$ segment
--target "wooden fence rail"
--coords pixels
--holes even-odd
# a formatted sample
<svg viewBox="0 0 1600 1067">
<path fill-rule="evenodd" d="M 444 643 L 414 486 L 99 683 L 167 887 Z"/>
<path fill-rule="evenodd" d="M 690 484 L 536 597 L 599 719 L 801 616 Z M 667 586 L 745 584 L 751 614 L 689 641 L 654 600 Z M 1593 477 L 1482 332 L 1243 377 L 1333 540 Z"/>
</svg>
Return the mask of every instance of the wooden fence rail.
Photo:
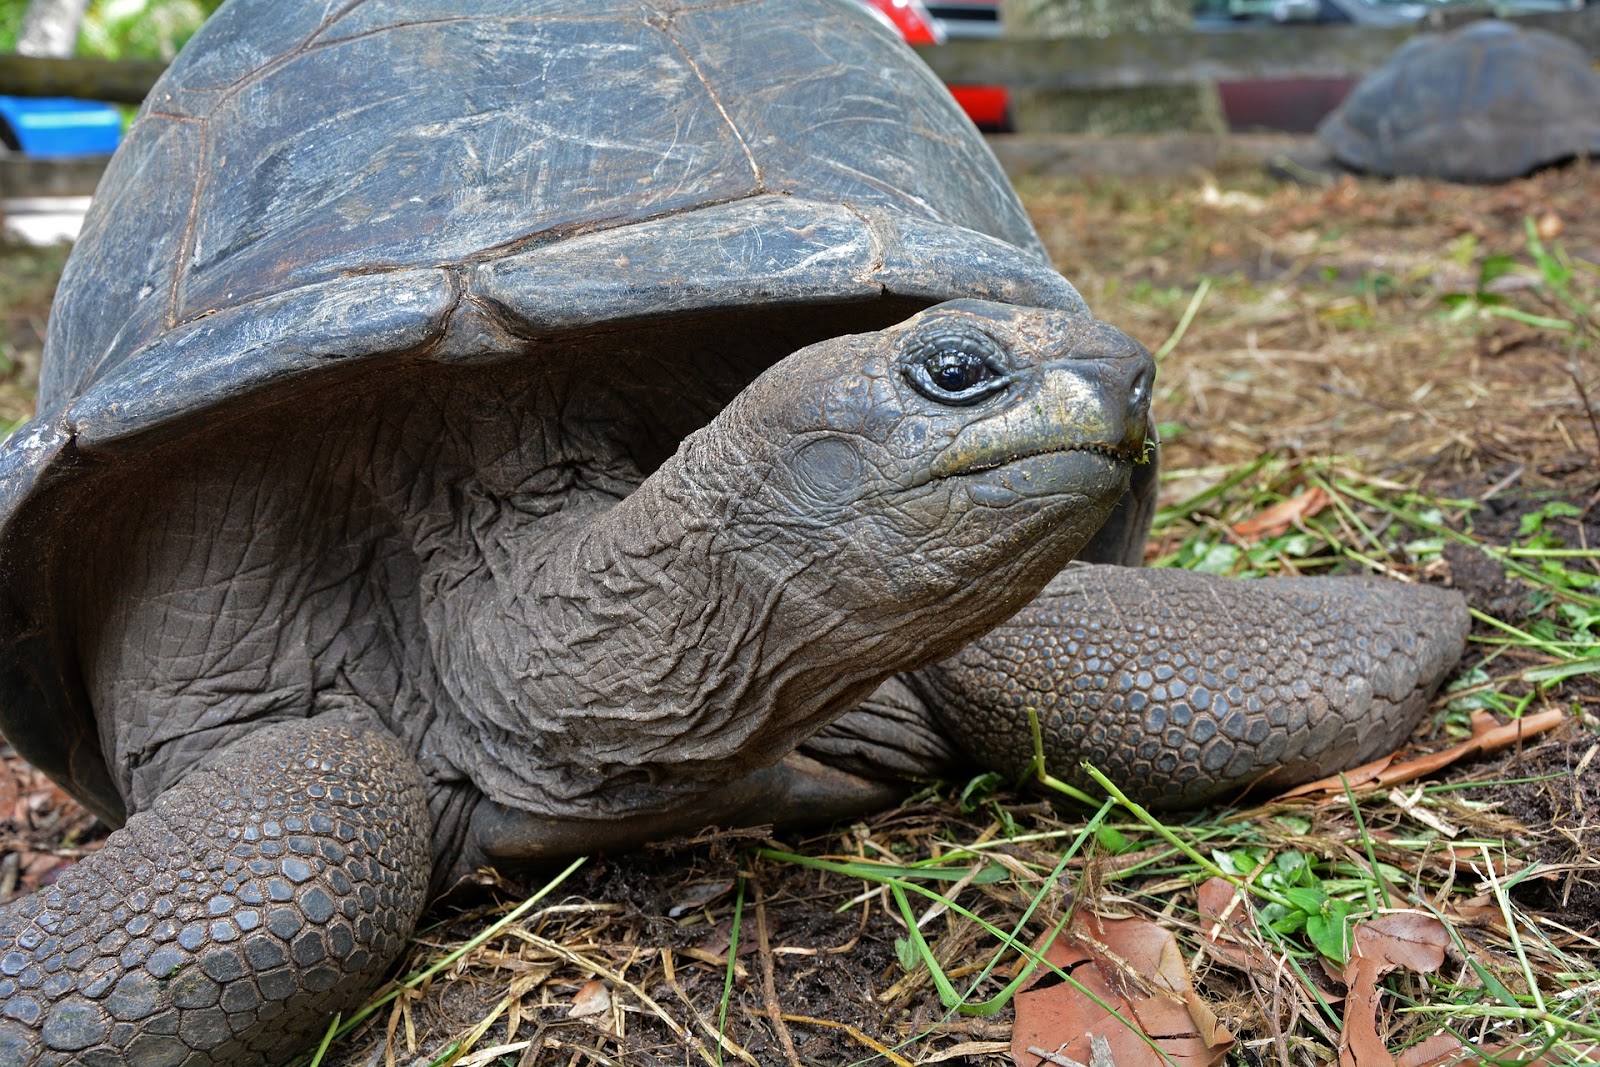
<svg viewBox="0 0 1600 1067">
<path fill-rule="evenodd" d="M 1304 26 L 1230 31 L 1113 35 L 1103 38 L 1049 38 L 988 41 L 962 40 L 920 50 L 925 61 L 948 83 L 1002 84 L 1017 89 L 1073 91 L 1199 84 L 1220 81 L 1358 77 L 1378 67 L 1417 29 L 1351 26 Z M 1576 12 L 1518 17 L 1518 24 L 1552 30 L 1577 42 L 1593 55 L 1600 55 L 1600 3 Z"/>
<path fill-rule="evenodd" d="M 165 68 L 165 64 L 158 61 L 109 60 L 86 58 L 53 58 L 0 54 L 0 94 L 20 96 L 73 97 L 117 103 L 139 104 Z"/>
<path fill-rule="evenodd" d="M 1413 34 L 1410 29 L 1330 26 L 1228 31 L 1208 33 L 1116 34 L 1101 38 L 1045 38 L 986 41 L 959 40 L 921 50 L 922 57 L 944 81 L 953 84 L 1002 84 L 1015 89 L 1071 91 L 1191 85 L 1214 81 L 1244 81 L 1283 78 L 1325 78 L 1356 77 L 1378 66 Z"/>
</svg>

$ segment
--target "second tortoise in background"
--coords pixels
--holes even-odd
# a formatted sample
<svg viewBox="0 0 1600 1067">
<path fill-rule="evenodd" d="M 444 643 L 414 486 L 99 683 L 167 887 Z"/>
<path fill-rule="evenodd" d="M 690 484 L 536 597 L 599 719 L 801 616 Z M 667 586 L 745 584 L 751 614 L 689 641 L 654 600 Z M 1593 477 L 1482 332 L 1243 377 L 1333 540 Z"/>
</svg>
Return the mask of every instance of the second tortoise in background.
<svg viewBox="0 0 1600 1067">
<path fill-rule="evenodd" d="M 1318 129 L 1319 138 L 1337 162 L 1351 169 L 1390 177 L 1413 176 L 1464 182 L 1506 181 L 1575 157 L 1600 155 L 1600 77 L 1584 49 L 1570 40 L 1539 30 L 1520 29 L 1505 21 L 1483 20 L 1446 34 L 1421 36 L 1407 43 L 1380 69 L 1367 76 Z"/>
</svg>

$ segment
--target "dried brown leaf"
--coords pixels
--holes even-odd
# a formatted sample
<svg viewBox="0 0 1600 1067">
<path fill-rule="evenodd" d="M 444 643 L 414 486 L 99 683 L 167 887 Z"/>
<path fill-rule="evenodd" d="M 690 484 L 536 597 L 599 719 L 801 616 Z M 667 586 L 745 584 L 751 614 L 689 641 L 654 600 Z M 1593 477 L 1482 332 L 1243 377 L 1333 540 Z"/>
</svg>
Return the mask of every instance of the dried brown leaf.
<svg viewBox="0 0 1600 1067">
<path fill-rule="evenodd" d="M 1441 1032 L 1431 1036 L 1405 1050 L 1397 1059 L 1397 1067 L 1429 1067 L 1453 1061 L 1453 1057 L 1464 1050 L 1465 1046 L 1455 1037 L 1449 1033 Z"/>
<path fill-rule="evenodd" d="M 1352 958 L 1345 972 L 1349 991 L 1345 1001 L 1339 1060 L 1340 1067 L 1394 1067 L 1395 1063 L 1377 1032 L 1376 1023 L 1379 992 L 1377 983 L 1387 968 L 1379 961 L 1357 956 Z"/>
<path fill-rule="evenodd" d="M 1036 1067 L 1045 1062 L 1032 1048 L 1082 1063 L 1091 1062 L 1097 1040 L 1105 1042 L 1117 1067 L 1170 1067 L 1169 1061 L 1184 1067 L 1210 1067 L 1220 1061 L 1234 1040 L 1189 983 L 1187 968 L 1172 934 L 1143 918 L 1109 919 L 1079 915 L 1046 952 L 1046 957 L 1079 984 L 1061 981 L 1048 971 L 1032 987 L 1017 995 L 1012 1057 L 1017 1067 Z"/>
<path fill-rule="evenodd" d="M 605 983 L 597 979 L 593 979 L 584 983 L 575 995 L 567 1013 L 567 1018 L 574 1019 L 599 1015 L 609 1010 L 611 1005 L 610 992 Z"/>
<path fill-rule="evenodd" d="M 1391 754 L 1335 775 L 1302 784 L 1282 793 L 1277 799 L 1286 799 L 1321 792 L 1343 792 L 1346 780 L 1351 788 L 1356 788 L 1379 781 L 1381 774 L 1394 762 L 1395 754 Z"/>
<path fill-rule="evenodd" d="M 1340 1067 L 1397 1067 L 1376 1029 L 1380 978 L 1398 966 L 1420 973 L 1430 973 L 1442 965 L 1450 937 L 1445 925 L 1433 916 L 1419 912 L 1392 912 L 1354 925 L 1352 955 L 1342 975 L 1348 989 L 1341 1032 Z"/>
<path fill-rule="evenodd" d="M 1389 913 L 1356 924 L 1353 936 L 1353 956 L 1366 958 L 1385 964 L 1384 972 L 1401 966 L 1416 973 L 1431 973 L 1441 966 L 1451 940 L 1448 930 L 1442 922 L 1433 916 L 1422 912 L 1402 911 Z"/>
<path fill-rule="evenodd" d="M 1351 788 L 1374 783 L 1385 786 L 1403 783 L 1431 774 L 1466 757 L 1495 750 L 1555 728 L 1569 717 L 1563 709 L 1552 709 L 1499 725 L 1488 712 L 1480 711 L 1473 714 L 1473 735 L 1466 740 L 1444 750 L 1397 763 L 1388 762 L 1392 757 L 1346 772 L 1303 784 L 1279 795 L 1279 800 L 1324 792 L 1342 794 L 1346 787 L 1345 778 Z"/>
<path fill-rule="evenodd" d="M 1231 528 L 1235 534 L 1248 540 L 1255 540 L 1282 535 L 1292 526 L 1322 511 L 1332 503 L 1332 497 L 1318 485 L 1301 492 L 1290 498 L 1268 507 L 1246 519 L 1234 524 Z"/>
</svg>

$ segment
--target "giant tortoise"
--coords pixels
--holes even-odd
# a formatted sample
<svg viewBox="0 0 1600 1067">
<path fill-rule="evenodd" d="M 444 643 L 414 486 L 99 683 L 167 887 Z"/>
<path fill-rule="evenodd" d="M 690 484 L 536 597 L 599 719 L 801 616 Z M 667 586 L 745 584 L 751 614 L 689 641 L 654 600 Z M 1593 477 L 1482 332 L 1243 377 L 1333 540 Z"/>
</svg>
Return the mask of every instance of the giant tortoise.
<svg viewBox="0 0 1600 1067">
<path fill-rule="evenodd" d="M 1418 35 L 1406 43 L 1381 67 L 1366 76 L 1336 110 L 1323 120 L 1316 133 L 1337 162 L 1356 170 L 1387 176 L 1417 176 L 1465 182 L 1505 181 L 1577 156 L 1600 156 L 1600 78 L 1587 52 L 1575 42 L 1542 30 L 1524 29 L 1501 20 L 1479 20 L 1447 33 Z"/>
<path fill-rule="evenodd" d="M 1452 593 L 1355 580 L 1248 582 L 1137 568 L 1153 500 L 1149 355 L 1094 317 L 1057 272 L 982 141 L 915 56 L 839 0 L 484 0 L 466 17 L 452 0 L 230 0 L 157 84 L 107 174 L 61 284 L 36 416 L 0 452 L 0 724 L 15 747 L 119 830 L 55 884 L 0 910 L 0 1064 L 276 1064 L 381 980 L 413 929 L 429 888 L 478 865 L 535 862 L 725 823 L 791 823 L 851 815 L 894 800 L 907 780 L 976 763 L 1018 769 L 1030 758 L 1028 709 L 1037 709 L 1054 773 L 1070 777 L 1087 757 L 1146 800 L 1174 804 L 1321 773 L 1389 747 L 1406 734 L 1461 646 L 1466 612 Z"/>
</svg>

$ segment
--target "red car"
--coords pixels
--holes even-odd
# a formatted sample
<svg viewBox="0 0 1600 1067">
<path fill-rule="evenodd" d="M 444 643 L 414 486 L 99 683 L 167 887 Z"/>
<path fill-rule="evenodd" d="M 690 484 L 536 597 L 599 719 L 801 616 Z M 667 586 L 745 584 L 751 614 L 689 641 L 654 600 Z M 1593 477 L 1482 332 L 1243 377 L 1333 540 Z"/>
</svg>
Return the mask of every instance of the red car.
<svg viewBox="0 0 1600 1067">
<path fill-rule="evenodd" d="M 942 3 L 925 3 L 921 0 L 857 0 L 913 45 L 936 45 L 950 38 L 998 38 L 1001 34 L 998 0 L 954 0 Z M 981 131 L 1004 132 L 1012 129 L 1009 94 L 1005 87 L 994 85 L 953 85 L 948 87 L 959 104 Z"/>
</svg>

